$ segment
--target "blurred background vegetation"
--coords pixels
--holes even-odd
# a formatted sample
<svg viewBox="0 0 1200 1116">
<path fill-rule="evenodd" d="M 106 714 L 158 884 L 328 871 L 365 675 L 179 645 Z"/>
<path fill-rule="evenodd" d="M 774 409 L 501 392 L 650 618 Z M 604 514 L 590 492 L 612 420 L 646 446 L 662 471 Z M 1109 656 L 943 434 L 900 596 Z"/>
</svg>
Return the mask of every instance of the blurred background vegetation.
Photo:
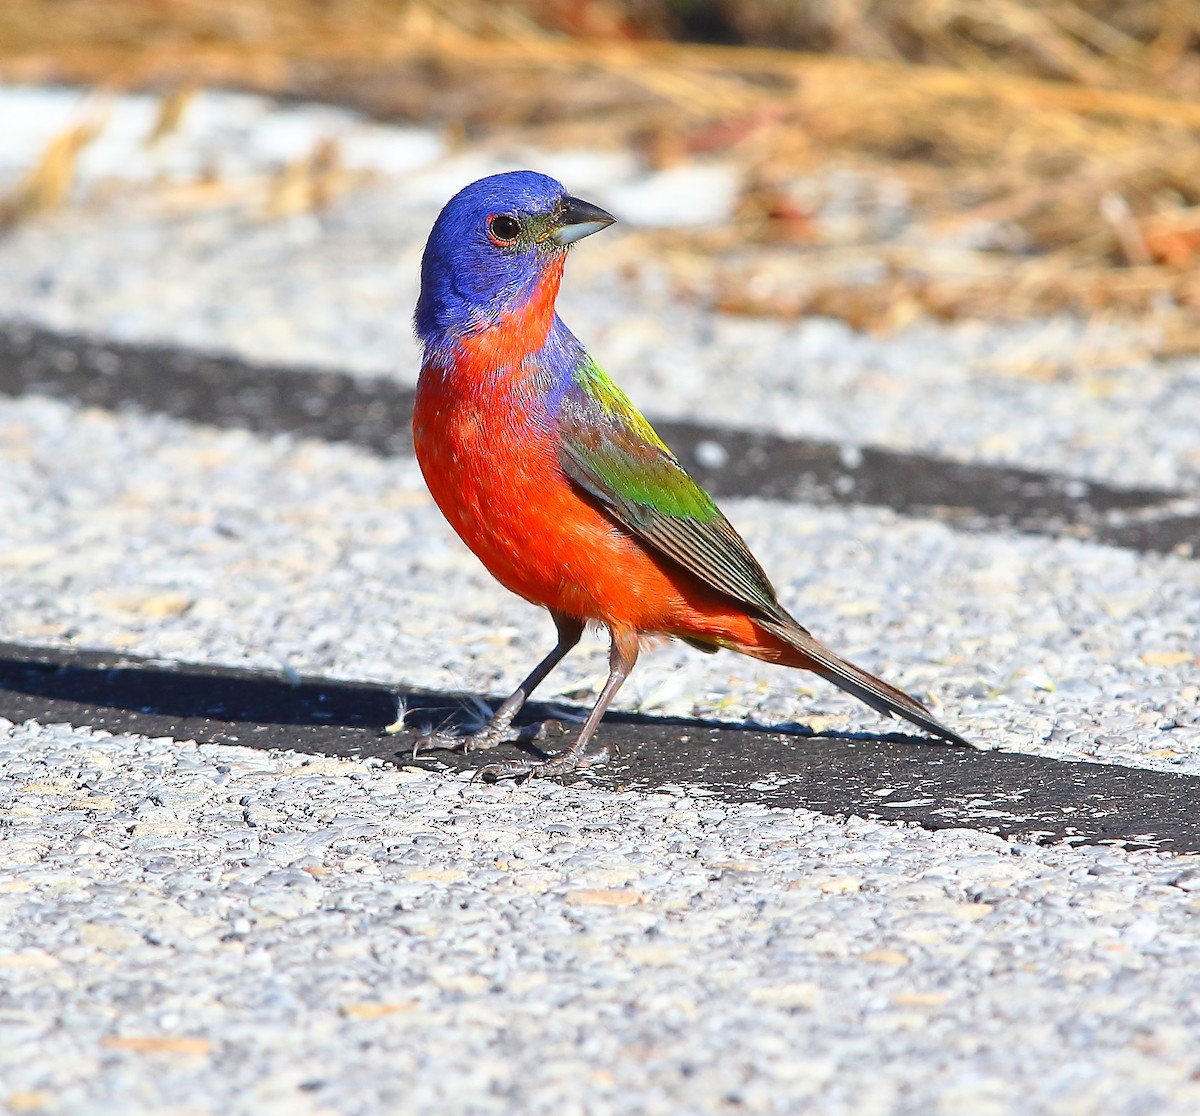
<svg viewBox="0 0 1200 1116">
<path fill-rule="evenodd" d="M 164 97 L 164 119 L 196 89 L 216 86 L 335 101 L 383 119 L 438 125 L 460 144 L 508 137 L 546 146 L 621 145 L 654 169 L 694 160 L 736 161 L 742 186 L 733 221 L 717 229 L 659 234 L 655 246 L 681 283 L 733 312 L 784 316 L 828 312 L 863 328 L 891 328 L 921 317 L 1019 317 L 1061 310 L 1155 321 L 1160 353 L 1200 350 L 1200 0 L 444 0 L 5 0 L 0 6 L 0 80 L 156 90 Z M 911 216 L 901 227 L 867 219 L 832 229 L 816 221 L 801 184 L 832 167 L 902 188 Z M 796 269 L 820 267 L 867 251 L 886 265 L 883 276 L 848 284 L 833 266 L 827 283 L 796 283 Z M 31 213 L 48 193 L 34 172 L 3 210 L 9 223 Z M 72 145 L 60 136 L 57 156 L 48 148 L 42 177 L 68 174 Z"/>
</svg>

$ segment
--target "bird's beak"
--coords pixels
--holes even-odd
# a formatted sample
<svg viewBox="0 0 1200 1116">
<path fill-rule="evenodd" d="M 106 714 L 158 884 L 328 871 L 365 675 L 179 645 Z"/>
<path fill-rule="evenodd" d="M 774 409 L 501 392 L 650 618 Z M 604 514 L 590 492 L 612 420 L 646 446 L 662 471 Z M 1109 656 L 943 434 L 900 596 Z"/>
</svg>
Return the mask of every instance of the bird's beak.
<svg viewBox="0 0 1200 1116">
<path fill-rule="evenodd" d="M 566 207 L 561 213 L 557 223 L 550 232 L 548 238 L 558 245 L 563 247 L 603 229 L 615 222 L 616 218 L 601 208 L 589 202 L 573 197 L 568 197 Z"/>
</svg>

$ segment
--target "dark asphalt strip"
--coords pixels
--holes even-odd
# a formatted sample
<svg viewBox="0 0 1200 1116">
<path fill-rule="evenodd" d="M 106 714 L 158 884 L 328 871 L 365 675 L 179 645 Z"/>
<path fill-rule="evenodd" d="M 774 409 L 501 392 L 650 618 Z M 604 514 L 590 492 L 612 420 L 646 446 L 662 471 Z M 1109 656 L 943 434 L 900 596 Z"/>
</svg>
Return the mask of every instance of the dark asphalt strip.
<svg viewBox="0 0 1200 1116">
<path fill-rule="evenodd" d="M 752 496 L 825 505 L 885 506 L 905 515 L 934 517 L 962 530 L 1004 530 L 1073 537 L 1146 552 L 1200 555 L 1200 515 L 1186 505 L 1184 493 L 1152 488 L 1121 488 L 1030 470 L 963 463 L 880 449 L 859 449 L 686 422 L 660 421 L 657 428 L 699 481 L 719 498 Z M 36 393 L 112 410 L 132 409 L 200 423 L 270 434 L 281 432 L 352 444 L 381 455 L 411 454 L 412 391 L 388 380 L 256 365 L 179 349 L 98 341 L 10 324 L 0 330 L 0 393 L 14 396 Z"/>
<path fill-rule="evenodd" d="M 906 734 L 803 735 L 706 722 L 614 714 L 604 720 L 598 741 L 620 746 L 621 758 L 582 776 L 600 786 L 650 790 L 667 785 L 701 786 L 722 800 L 812 810 L 826 814 L 912 822 L 928 829 L 965 827 L 1036 842 L 1106 843 L 1200 853 L 1200 778 L 1116 766 L 1059 761 L 1026 755 L 948 747 Z M 411 763 L 412 735 L 387 736 L 380 729 L 395 718 L 398 698 L 404 700 L 411 725 L 447 724 L 461 717 L 472 695 L 393 691 L 378 685 L 313 678 L 293 680 L 267 673 L 145 659 L 117 653 L 0 644 L 0 716 L 15 722 L 59 723 L 160 737 Z M 481 758 L 449 755 L 422 764 L 461 770 L 513 752 L 506 750 Z M 531 716 L 547 716 L 546 708 L 534 707 Z"/>
</svg>

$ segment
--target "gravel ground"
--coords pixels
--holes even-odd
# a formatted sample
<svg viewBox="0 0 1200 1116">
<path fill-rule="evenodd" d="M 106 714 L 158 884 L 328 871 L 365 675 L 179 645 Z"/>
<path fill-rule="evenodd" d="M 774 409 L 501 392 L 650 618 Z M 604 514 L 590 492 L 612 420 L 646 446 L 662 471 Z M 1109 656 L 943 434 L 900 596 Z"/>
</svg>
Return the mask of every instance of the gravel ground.
<svg viewBox="0 0 1200 1116">
<path fill-rule="evenodd" d="M 76 1113 L 571 1113 L 796 1112 L 986 1116 L 1008 1113 L 1193 1113 L 1200 1105 L 1198 871 L 1179 858 L 1013 845 L 969 830 L 925 831 L 721 803 L 677 789 L 648 796 L 550 784 L 485 787 L 405 768 L 5 723 L 0 728 L 7 837 L 0 900 L 5 1001 L 0 1013 L 0 1064 L 11 1110 Z"/>
<path fill-rule="evenodd" d="M 703 787 L 614 794 L 587 783 L 489 787 L 378 765 L 0 721 L 0 1103 L 13 1111 L 74 1114 L 227 1113 L 816 1111 L 833 1114 L 1192 1114 L 1200 1108 L 1195 859 L 1106 849 L 1032 848 L 961 830 L 940 832 L 722 803 Z M 502 694 L 548 646 L 549 622 L 495 586 L 440 520 L 410 460 L 381 460 L 349 447 L 215 430 L 30 398 L 0 400 L 0 621 L 4 638 Z M 936 702 L 939 715 L 983 745 L 1192 773 L 1200 771 L 1200 563 L 1044 537 L 965 533 L 869 508 L 824 509 L 740 499 L 726 506 L 799 617 L 839 650 Z M 615 234 L 586 244 L 572 260 L 563 314 L 648 411 L 1026 465 L 1121 482 L 1194 486 L 1200 471 L 1200 365 L 1115 359 L 1131 336 L 1063 320 L 861 337 L 826 321 L 794 327 L 709 316 L 675 298 L 653 262 L 634 259 Z M 84 175 L 85 197 L 0 239 L 0 317 L 413 379 L 410 316 L 420 244 L 440 198 L 513 154 L 446 155 L 431 137 L 364 131 L 355 150 L 378 182 L 346 195 L 323 217 L 262 218 L 263 184 L 218 204 L 172 201 L 131 156 L 130 184 L 111 186 L 121 147 Z M 623 708 L 869 729 L 875 715 L 807 676 L 673 646 L 647 658 L 621 696 Z M 253 181 L 314 141 L 308 109 L 249 108 L 238 127 L 205 100 L 214 151 L 237 150 L 229 181 Z M 602 156 L 525 157 L 620 210 L 606 189 L 652 224 L 667 184 Z M 591 640 L 558 671 L 545 694 L 587 701 L 604 671 L 603 645 Z M 29 160 L 0 137 L 0 177 Z M 176 149 L 177 174 L 186 187 L 198 164 Z M 696 194 L 720 202 L 719 176 Z"/>
<path fill-rule="evenodd" d="M 9 639 L 123 648 L 140 654 L 280 668 L 358 679 L 506 693 L 547 649 L 553 635 L 545 615 L 501 589 L 451 534 L 425 491 L 414 461 L 381 460 L 349 447 L 192 428 L 168 419 L 81 412 L 57 401 L 0 401 L 0 467 L 9 481 L 0 492 L 0 517 L 8 525 L 0 549 L 0 606 Z M 735 500 L 726 508 L 803 622 L 835 647 L 908 689 L 931 695 L 947 721 L 983 746 L 1200 772 L 1200 723 L 1194 641 L 1200 622 L 1200 563 L 1040 537 L 968 534 L 878 510 L 786 508 L 756 500 Z M 727 653 L 712 659 L 677 644 L 647 656 L 619 696 L 618 707 L 663 713 L 843 727 L 882 725 L 875 714 L 819 681 Z M 607 673 L 604 643 L 593 638 L 551 677 L 544 694 L 590 699 Z"/>
</svg>

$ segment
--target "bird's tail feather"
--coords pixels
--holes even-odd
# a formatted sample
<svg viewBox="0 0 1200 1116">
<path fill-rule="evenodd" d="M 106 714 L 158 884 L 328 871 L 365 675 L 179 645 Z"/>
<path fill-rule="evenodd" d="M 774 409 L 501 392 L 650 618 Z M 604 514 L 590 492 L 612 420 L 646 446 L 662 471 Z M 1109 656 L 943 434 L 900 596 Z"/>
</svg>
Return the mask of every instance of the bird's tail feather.
<svg viewBox="0 0 1200 1116">
<path fill-rule="evenodd" d="M 793 619 L 790 623 L 769 620 L 757 622 L 767 631 L 799 654 L 798 661 L 790 664 L 807 668 L 881 713 L 900 716 L 928 732 L 956 745 L 971 746 L 967 740 L 936 720 L 925 706 L 912 697 L 835 654 L 817 640 Z"/>
</svg>

